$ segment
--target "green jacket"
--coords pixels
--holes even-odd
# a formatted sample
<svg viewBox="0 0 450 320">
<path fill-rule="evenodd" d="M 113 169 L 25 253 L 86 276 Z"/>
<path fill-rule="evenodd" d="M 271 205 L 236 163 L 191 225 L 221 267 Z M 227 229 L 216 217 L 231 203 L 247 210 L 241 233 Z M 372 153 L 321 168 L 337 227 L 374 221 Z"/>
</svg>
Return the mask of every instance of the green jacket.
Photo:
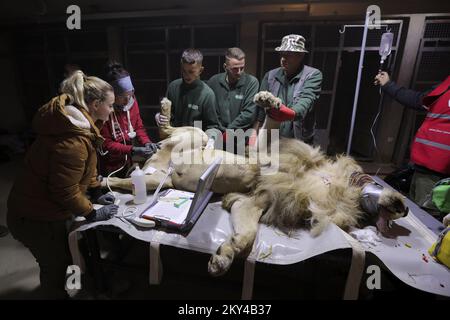
<svg viewBox="0 0 450 320">
<path fill-rule="evenodd" d="M 246 129 L 251 128 L 256 119 L 257 113 L 257 109 L 256 105 L 253 101 L 254 96 L 258 92 L 259 82 L 254 76 L 244 73 L 238 81 L 233 87 L 230 87 L 226 80 L 226 72 L 217 74 L 209 79 L 208 84 L 214 92 L 217 100 L 219 121 L 224 128 L 222 129 Z"/>
<path fill-rule="evenodd" d="M 214 93 L 203 81 L 199 80 L 194 81 L 192 84 L 188 85 L 183 82 L 182 79 L 177 79 L 170 83 L 167 90 L 167 97 L 172 103 L 171 124 L 176 127 L 185 126 L 194 126 L 194 121 L 202 121 L 202 128 L 204 131 L 208 129 L 215 128 L 220 129 L 220 126 L 216 109 L 216 101 Z"/>
<path fill-rule="evenodd" d="M 304 140 L 312 138 L 315 126 L 314 104 L 320 95 L 322 79 L 322 73 L 317 69 L 308 67 L 311 72 L 304 80 L 304 82 L 300 89 L 296 87 L 303 75 L 304 68 L 295 76 L 289 81 L 286 77 L 282 68 L 277 68 L 266 73 L 261 83 L 260 91 L 270 91 L 275 85 L 279 86 L 278 92 L 271 92 L 281 99 L 283 104 L 295 111 L 296 117 L 294 121 L 286 121 L 280 124 L 280 135 L 286 137 L 295 137 Z M 263 122 L 265 114 L 263 110 L 259 107 L 258 120 Z M 304 133 L 304 137 L 297 137 L 294 132 L 294 126 L 298 127 L 300 132 Z M 269 78 L 270 73 L 274 74 L 274 84 L 270 85 Z"/>
</svg>

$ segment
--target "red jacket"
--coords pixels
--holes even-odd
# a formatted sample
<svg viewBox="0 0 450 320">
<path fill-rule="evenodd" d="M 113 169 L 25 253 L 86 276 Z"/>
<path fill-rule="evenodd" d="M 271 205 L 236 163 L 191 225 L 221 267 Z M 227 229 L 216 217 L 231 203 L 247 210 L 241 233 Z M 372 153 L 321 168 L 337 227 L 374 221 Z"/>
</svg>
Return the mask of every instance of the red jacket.
<svg viewBox="0 0 450 320">
<path fill-rule="evenodd" d="M 103 152 L 109 151 L 106 155 L 100 155 L 100 170 L 102 175 L 106 175 L 123 166 L 125 159 L 125 155 L 128 155 L 128 165 L 131 165 L 132 140 L 128 135 L 130 129 L 129 127 L 127 111 L 123 111 L 114 109 L 116 110 L 110 114 L 109 120 L 105 122 L 101 130 L 101 134 L 105 139 L 103 146 Z M 129 110 L 129 119 L 136 134 L 137 142 L 142 145 L 151 142 L 147 134 L 141 118 L 137 101 L 137 99 Z M 113 132 L 113 125 L 115 129 Z"/>
<path fill-rule="evenodd" d="M 411 158 L 414 163 L 421 165 L 429 169 L 446 175 L 450 175 L 450 83 L 450 75 L 446 80 L 439 85 L 432 91 L 428 95 L 423 98 L 423 105 L 428 108 L 428 112 L 424 121 L 417 133 L 412 144 L 411 154 Z"/>
</svg>

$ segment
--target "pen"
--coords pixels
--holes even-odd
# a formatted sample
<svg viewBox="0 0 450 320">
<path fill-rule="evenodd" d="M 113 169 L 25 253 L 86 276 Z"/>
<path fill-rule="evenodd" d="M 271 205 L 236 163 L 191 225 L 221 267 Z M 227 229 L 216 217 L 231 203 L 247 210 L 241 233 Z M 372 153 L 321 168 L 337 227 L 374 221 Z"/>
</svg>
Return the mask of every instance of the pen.
<svg viewBox="0 0 450 320">
<path fill-rule="evenodd" d="M 179 202 L 175 203 L 174 204 L 175 207 L 178 208 L 182 205 L 189 200 L 190 200 L 189 198 L 185 198 Z"/>
<path fill-rule="evenodd" d="M 191 200 L 194 198 L 192 197 L 162 197 L 158 200 L 163 201 L 170 201 L 179 200 L 186 199 Z"/>
</svg>

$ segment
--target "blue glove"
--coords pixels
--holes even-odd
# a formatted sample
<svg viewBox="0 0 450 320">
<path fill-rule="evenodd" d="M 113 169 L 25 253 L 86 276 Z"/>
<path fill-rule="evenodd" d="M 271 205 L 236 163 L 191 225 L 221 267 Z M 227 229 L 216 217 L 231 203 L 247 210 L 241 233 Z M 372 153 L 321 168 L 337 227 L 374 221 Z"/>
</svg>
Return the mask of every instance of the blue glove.
<svg viewBox="0 0 450 320">
<path fill-rule="evenodd" d="M 86 216 L 87 221 L 91 222 L 102 221 L 107 220 L 113 217 L 118 211 L 118 206 L 113 204 L 109 204 L 111 205 L 106 205 L 97 210 L 94 209 L 93 211 Z"/>
<path fill-rule="evenodd" d="M 96 203 L 104 205 L 114 204 L 115 200 L 115 197 L 111 193 L 107 193 L 101 196 L 97 199 Z"/>
</svg>

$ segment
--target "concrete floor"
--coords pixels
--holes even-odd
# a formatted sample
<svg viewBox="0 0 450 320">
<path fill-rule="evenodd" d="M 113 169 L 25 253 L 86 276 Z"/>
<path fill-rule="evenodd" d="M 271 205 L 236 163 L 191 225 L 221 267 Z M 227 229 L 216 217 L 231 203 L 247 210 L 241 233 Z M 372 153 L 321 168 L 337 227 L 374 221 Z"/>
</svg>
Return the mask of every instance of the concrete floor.
<svg viewBox="0 0 450 320">
<path fill-rule="evenodd" d="M 5 299 L 41 299 L 42 297 L 39 291 L 39 268 L 37 262 L 28 249 L 19 242 L 14 239 L 9 232 L 7 236 L 0 238 L 0 300 Z M 23 155 L 14 155 L 11 161 L 0 163 L 0 225 L 6 226 L 7 201 L 9 193 L 15 178 L 23 166 Z M 92 296 L 84 292 L 76 296 L 82 299 L 88 299 Z M 70 296 L 75 297 L 73 292 L 69 292 Z"/>
</svg>

